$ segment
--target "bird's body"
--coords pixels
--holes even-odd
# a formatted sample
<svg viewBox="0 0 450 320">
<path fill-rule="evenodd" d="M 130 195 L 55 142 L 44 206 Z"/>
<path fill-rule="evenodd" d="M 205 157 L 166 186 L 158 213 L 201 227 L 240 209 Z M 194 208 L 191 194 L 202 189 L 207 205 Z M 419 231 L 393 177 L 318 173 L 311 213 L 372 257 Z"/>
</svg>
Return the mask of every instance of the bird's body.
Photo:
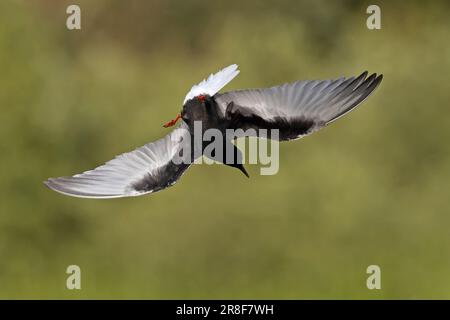
<svg viewBox="0 0 450 320">
<path fill-rule="evenodd" d="M 184 101 L 181 114 L 164 126 L 169 128 L 182 118 L 182 124 L 164 138 L 122 155 L 93 170 L 70 177 L 50 178 L 44 183 L 55 191 L 72 196 L 94 198 L 109 198 L 139 195 L 156 192 L 174 184 L 197 158 L 203 155 L 210 142 L 204 140 L 201 146 L 194 145 L 195 135 L 195 124 L 201 123 L 201 135 L 210 129 L 216 129 L 224 138 L 223 150 L 221 157 L 209 155 L 212 159 L 238 169 L 248 176 L 242 162 L 242 155 L 227 135 L 228 129 L 240 133 L 235 136 L 261 136 L 263 131 L 269 138 L 284 141 L 294 140 L 317 131 L 350 111 L 363 101 L 372 93 L 382 80 L 382 75 L 362 73 L 359 77 L 343 78 L 335 80 L 297 81 L 292 83 L 265 89 L 252 89 L 218 93 L 220 89 L 233 79 L 239 72 L 236 65 L 231 65 L 191 88 Z M 228 161 L 227 153 L 233 150 L 232 161 Z M 270 131 L 276 129 L 277 135 L 271 136 Z M 180 156 L 187 160 L 182 162 L 176 161 Z"/>
</svg>

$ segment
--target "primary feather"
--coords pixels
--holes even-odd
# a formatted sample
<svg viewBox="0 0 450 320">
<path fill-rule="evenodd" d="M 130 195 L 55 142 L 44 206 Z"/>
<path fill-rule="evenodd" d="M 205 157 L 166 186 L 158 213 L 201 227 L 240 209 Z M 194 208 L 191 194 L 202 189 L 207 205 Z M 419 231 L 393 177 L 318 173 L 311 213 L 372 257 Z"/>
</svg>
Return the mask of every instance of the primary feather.
<svg viewBox="0 0 450 320">
<path fill-rule="evenodd" d="M 362 103 L 376 88 L 382 80 L 382 75 L 373 74 L 368 76 L 367 70 L 357 77 L 341 78 L 334 80 L 308 80 L 298 81 L 268 88 L 239 90 L 217 94 L 214 99 L 218 104 L 224 117 L 229 117 L 231 120 L 230 129 L 280 129 L 280 140 L 289 140 L 296 139 L 313 132 L 336 120 Z M 251 135 L 254 131 L 249 131 Z M 244 137 L 249 135 L 244 133 Z"/>
</svg>

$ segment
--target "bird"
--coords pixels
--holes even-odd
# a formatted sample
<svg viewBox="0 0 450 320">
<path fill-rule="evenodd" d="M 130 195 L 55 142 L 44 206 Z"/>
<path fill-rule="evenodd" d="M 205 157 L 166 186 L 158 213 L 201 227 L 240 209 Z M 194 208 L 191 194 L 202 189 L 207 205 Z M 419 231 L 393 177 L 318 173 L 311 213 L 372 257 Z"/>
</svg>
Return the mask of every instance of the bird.
<svg viewBox="0 0 450 320">
<path fill-rule="evenodd" d="M 127 153 L 122 154 L 92 170 L 66 177 L 50 178 L 43 182 L 47 187 L 62 194 L 76 197 L 105 199 L 135 196 L 154 193 L 174 185 L 197 158 L 202 156 L 206 145 L 196 146 L 192 142 L 193 128 L 196 121 L 201 123 L 203 131 L 214 128 L 222 132 L 228 129 L 242 129 L 242 136 L 251 136 L 260 137 L 261 129 L 278 129 L 277 141 L 296 140 L 322 129 L 348 113 L 363 102 L 381 83 L 384 75 L 370 74 L 366 70 L 358 76 L 342 77 L 332 80 L 301 80 L 268 88 L 244 89 L 220 93 L 219 91 L 235 78 L 240 72 L 236 64 L 232 64 L 193 86 L 184 99 L 181 111 L 175 118 L 162 126 L 169 128 L 181 121 L 180 125 L 164 137 Z M 236 168 L 248 177 L 247 171 L 238 160 L 243 156 L 231 141 L 226 141 L 224 145 L 231 146 L 234 152 L 233 161 L 222 161 L 223 164 Z M 191 161 L 173 161 L 177 157 L 183 157 L 183 150 L 189 150 L 185 154 Z"/>
</svg>

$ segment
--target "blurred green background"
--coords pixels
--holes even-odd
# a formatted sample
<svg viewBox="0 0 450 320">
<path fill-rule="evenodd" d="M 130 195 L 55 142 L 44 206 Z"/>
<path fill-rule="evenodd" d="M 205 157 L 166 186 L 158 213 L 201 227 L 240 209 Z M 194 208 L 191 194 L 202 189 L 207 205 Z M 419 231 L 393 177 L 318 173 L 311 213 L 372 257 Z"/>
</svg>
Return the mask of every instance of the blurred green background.
<svg viewBox="0 0 450 320">
<path fill-rule="evenodd" d="M 382 11 L 382 30 L 366 29 L 366 9 L 373 1 L 140 1 L 76 1 L 81 8 L 82 31 L 66 30 L 66 8 L 72 1 L 1 1 L 0 2 L 0 148 L 0 298 L 275 298 L 279 299 L 330 298 L 450 298 L 450 147 L 449 73 L 450 69 L 450 26 L 448 1 L 376 1 Z M 280 172 L 273 176 L 259 176 L 259 165 L 249 166 L 250 179 L 225 166 L 194 166 L 174 188 L 149 196 L 101 201 L 66 197 L 48 190 L 42 183 L 46 178 L 82 172 L 168 133 L 161 125 L 175 116 L 189 88 L 209 74 L 232 63 L 238 63 L 242 72 L 226 89 L 270 86 L 299 79 L 324 79 L 356 75 L 366 70 L 386 75 L 380 87 L 360 108 L 319 132 L 302 140 L 280 145 Z M 74 263 L 82 267 L 82 290 L 66 290 L 66 267 Z M 382 267 L 382 291 L 366 289 L 366 267 L 374 263 Z"/>
</svg>

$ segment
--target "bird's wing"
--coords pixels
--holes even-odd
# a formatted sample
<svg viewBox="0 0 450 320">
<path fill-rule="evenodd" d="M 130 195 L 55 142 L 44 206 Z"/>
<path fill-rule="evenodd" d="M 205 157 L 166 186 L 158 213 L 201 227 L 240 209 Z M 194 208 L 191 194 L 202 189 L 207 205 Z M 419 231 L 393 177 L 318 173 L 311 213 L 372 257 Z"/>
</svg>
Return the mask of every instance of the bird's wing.
<svg viewBox="0 0 450 320">
<path fill-rule="evenodd" d="M 279 140 L 287 140 L 296 139 L 315 131 L 334 121 L 353 109 L 362 102 L 372 93 L 382 80 L 382 75 L 371 74 L 369 77 L 367 71 L 357 77 L 343 78 L 332 80 L 299 81 L 265 89 L 254 89 L 233 91 L 215 95 L 215 99 L 228 122 L 228 128 L 233 129 L 242 129 L 248 131 L 240 134 L 240 136 L 258 136 L 258 129 L 279 129 Z"/>
<path fill-rule="evenodd" d="M 175 184 L 189 166 L 190 161 L 173 161 L 177 155 L 182 159 L 184 149 L 190 151 L 191 143 L 187 125 L 183 121 L 180 126 L 163 138 L 154 142 L 145 145 L 132 151 L 118 156 L 101 166 L 89 171 L 69 177 L 51 178 L 44 182 L 52 190 L 71 196 L 87 198 L 114 198 L 141 195 L 158 191 Z"/>
<path fill-rule="evenodd" d="M 239 74 L 238 66 L 235 63 L 221 70 L 214 74 L 211 74 L 208 78 L 193 86 L 186 96 L 183 102 L 183 105 L 189 100 L 199 95 L 208 95 L 213 96 Z"/>
</svg>

